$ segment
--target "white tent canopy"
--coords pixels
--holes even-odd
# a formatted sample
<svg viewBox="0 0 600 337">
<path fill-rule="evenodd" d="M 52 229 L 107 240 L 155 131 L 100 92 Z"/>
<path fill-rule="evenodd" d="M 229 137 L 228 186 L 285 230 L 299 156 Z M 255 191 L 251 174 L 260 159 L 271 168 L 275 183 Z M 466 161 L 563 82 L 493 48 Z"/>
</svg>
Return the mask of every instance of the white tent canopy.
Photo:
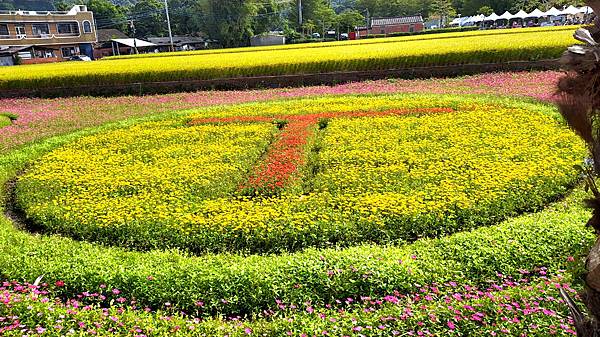
<svg viewBox="0 0 600 337">
<path fill-rule="evenodd" d="M 459 20 L 459 25 L 462 26 L 466 25 L 469 21 L 470 22 L 471 17 L 464 17 Z"/>
<path fill-rule="evenodd" d="M 536 8 L 535 10 L 534 10 L 525 17 L 529 18 L 531 17 L 535 18 L 538 18 L 548 16 L 545 13 Z"/>
<path fill-rule="evenodd" d="M 485 15 L 481 14 L 476 16 L 471 17 L 471 22 L 477 23 L 480 22 L 484 21 L 485 17 Z"/>
<path fill-rule="evenodd" d="M 497 14 L 493 13 L 492 14 L 484 18 L 484 21 L 495 21 L 499 19 L 500 18 Z"/>
<path fill-rule="evenodd" d="M 528 17 L 528 15 L 525 11 L 521 10 L 520 11 L 515 14 L 514 13 L 514 18 L 517 18 L 524 19 Z"/>
<path fill-rule="evenodd" d="M 558 16 L 564 14 L 553 6 L 551 9 L 545 12 L 546 16 Z"/>
<path fill-rule="evenodd" d="M 569 15 L 573 15 L 580 14 L 580 9 L 575 7 L 572 5 L 566 8 L 566 9 L 561 12 L 564 14 Z"/>
<path fill-rule="evenodd" d="M 594 11 L 590 8 L 592 7 L 584 6 L 580 8 L 579 7 L 580 13 L 586 14 L 590 14 Z"/>
<path fill-rule="evenodd" d="M 507 11 L 503 13 L 499 18 L 499 19 L 503 19 L 508 20 L 515 18 L 510 12 Z"/>
<path fill-rule="evenodd" d="M 156 44 L 146 41 L 138 39 L 128 38 L 126 39 L 113 39 L 111 40 L 118 43 L 132 48 L 136 47 L 139 48 L 156 46 Z"/>
</svg>

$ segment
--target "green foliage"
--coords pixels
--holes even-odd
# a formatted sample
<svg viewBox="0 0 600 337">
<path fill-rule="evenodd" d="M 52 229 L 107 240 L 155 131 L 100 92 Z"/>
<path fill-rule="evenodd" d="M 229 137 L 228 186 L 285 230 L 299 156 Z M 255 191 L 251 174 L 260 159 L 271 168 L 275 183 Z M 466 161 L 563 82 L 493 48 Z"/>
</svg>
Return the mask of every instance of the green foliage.
<svg viewBox="0 0 600 337">
<path fill-rule="evenodd" d="M 10 125 L 11 125 L 12 122 L 10 118 L 1 114 L 0 115 L 0 128 Z"/>
<path fill-rule="evenodd" d="M 135 18 L 136 37 L 162 36 L 166 35 L 167 29 L 166 20 L 163 2 L 156 0 L 145 0 L 137 3 L 131 8 L 128 14 L 131 17 Z M 130 30 L 130 36 L 133 36 L 133 32 Z M 89 0 L 92 1 L 99 1 L 97 0 Z"/>
<path fill-rule="evenodd" d="M 4 113 L 0 112 L 0 128 L 11 125 L 13 121 L 17 120 L 18 116 L 14 114 L 10 113 Z"/>
<path fill-rule="evenodd" d="M 488 16 L 492 14 L 494 10 L 491 7 L 487 6 L 482 6 L 477 12 L 477 14 L 482 14 Z"/>
<path fill-rule="evenodd" d="M 88 6 L 88 10 L 94 12 L 94 18 L 96 21 L 98 26 L 101 27 L 105 25 L 110 25 L 110 28 L 122 29 L 126 26 L 124 22 L 122 22 L 126 20 L 125 11 L 120 7 L 114 5 L 108 0 L 88 0 L 84 3 Z M 117 23 L 114 25 L 110 24 Z"/>
<path fill-rule="evenodd" d="M 365 18 L 359 11 L 347 9 L 338 15 L 339 31 L 340 33 L 354 31 L 354 27 L 366 25 Z"/>
</svg>

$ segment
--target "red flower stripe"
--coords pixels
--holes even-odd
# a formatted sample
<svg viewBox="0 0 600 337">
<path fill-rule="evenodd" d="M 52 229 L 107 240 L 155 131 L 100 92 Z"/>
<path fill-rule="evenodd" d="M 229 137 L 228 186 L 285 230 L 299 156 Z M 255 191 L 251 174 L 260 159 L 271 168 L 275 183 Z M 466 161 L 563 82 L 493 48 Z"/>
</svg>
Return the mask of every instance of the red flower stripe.
<svg viewBox="0 0 600 337">
<path fill-rule="evenodd" d="M 335 112 L 301 115 L 283 115 L 271 117 L 261 116 L 249 116 L 195 119 L 189 125 L 196 125 L 210 123 L 255 122 L 271 122 L 279 120 L 288 122 L 276 140 L 269 149 L 264 159 L 254 169 L 247 182 L 239 187 L 239 191 L 245 194 L 272 194 L 288 185 L 292 177 L 299 167 L 304 164 L 304 147 L 320 119 L 346 117 L 372 117 L 398 115 L 413 113 L 439 113 L 454 112 L 452 108 L 425 108 L 421 109 L 398 109 L 375 112 Z"/>
</svg>

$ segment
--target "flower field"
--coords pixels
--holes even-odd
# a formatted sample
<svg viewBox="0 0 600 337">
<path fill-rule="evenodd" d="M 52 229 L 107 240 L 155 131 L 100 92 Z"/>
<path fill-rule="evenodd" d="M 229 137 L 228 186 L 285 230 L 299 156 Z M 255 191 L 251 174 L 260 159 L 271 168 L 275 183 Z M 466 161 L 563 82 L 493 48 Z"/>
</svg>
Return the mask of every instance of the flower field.
<svg viewBox="0 0 600 337">
<path fill-rule="evenodd" d="M 195 253 L 239 251 L 257 253 L 292 251 L 309 247 L 346 246 L 363 242 L 390 243 L 427 236 L 433 237 L 496 222 L 512 214 L 540 207 L 575 183 L 577 176 L 572 168 L 584 159 L 585 149 L 571 132 L 563 127 L 550 115 L 517 108 L 503 108 L 454 99 L 436 99 L 426 96 L 392 96 L 372 97 L 350 96 L 234 106 L 228 109 L 209 109 L 166 123 L 152 122 L 83 138 L 44 156 L 18 179 L 16 186 L 17 203 L 33 222 L 45 230 L 91 241 L 140 249 L 177 248 Z M 288 121 L 261 163 L 246 177 L 252 166 L 262 154 L 275 126 L 267 121 Z M 331 113 L 320 113 L 325 105 Z"/>
<path fill-rule="evenodd" d="M 0 153 L 33 141 L 54 135 L 68 133 L 83 128 L 97 126 L 108 122 L 166 112 L 216 105 L 330 95 L 356 94 L 401 93 L 472 94 L 479 94 L 530 97 L 544 101 L 552 101 L 552 94 L 561 73 L 552 71 L 544 72 L 492 73 L 457 78 L 420 80 L 384 80 L 342 84 L 334 86 L 320 86 L 280 89 L 233 91 L 205 91 L 162 95 L 140 96 L 129 96 L 109 98 L 93 97 L 76 97 L 52 99 L 27 98 L 11 99 L 0 99 L 0 111 L 5 111 L 18 117 L 11 126 L 0 128 Z"/>
<path fill-rule="evenodd" d="M 121 55 L 108 57 L 103 60 L 141 58 L 155 58 L 177 56 L 186 56 L 214 54 L 244 53 L 249 52 L 279 50 L 302 49 L 317 49 L 343 46 L 362 45 L 408 42 L 418 40 L 427 40 L 432 41 L 453 38 L 478 37 L 501 35 L 522 34 L 526 33 L 533 34 L 542 33 L 552 31 L 574 30 L 574 26 L 554 26 L 550 27 L 531 27 L 524 30 L 483 30 L 416 35 L 412 36 L 394 37 L 390 37 L 383 39 L 365 39 L 342 41 L 315 43 L 308 43 L 274 46 L 248 47 L 219 49 L 209 50 L 183 51 L 164 53 L 154 53 L 131 55 Z"/>
<path fill-rule="evenodd" d="M 589 215 L 581 205 L 586 193 L 577 187 L 578 175 L 573 166 L 584 159 L 587 149 L 563 124 L 554 106 L 527 98 L 463 95 L 467 93 L 497 93 L 550 100 L 548 90 L 558 74 L 551 73 L 489 74 L 449 80 L 415 81 L 381 81 L 336 86 L 221 93 L 202 93 L 139 97 L 0 100 L 0 113 L 14 113 L 16 119 L 0 130 L 0 184 L 0 209 L 0 296 L 0 334 L 10 336 L 118 335 L 123 336 L 393 336 L 450 335 L 573 336 L 572 322 L 557 292 L 561 287 L 572 293 L 580 287 L 575 270 L 581 266 L 581 256 L 596 236 L 583 226 Z M 415 92 L 460 93 L 462 95 L 422 95 Z"/>
<path fill-rule="evenodd" d="M 0 69 L 0 89 L 36 89 L 88 85 L 93 86 L 100 82 L 105 86 L 152 82 L 233 78 L 257 76 L 268 76 L 321 73 L 326 72 L 383 70 L 418 67 L 544 60 L 558 58 L 567 47 L 575 42 L 572 36 L 572 27 L 562 27 L 558 29 L 522 30 L 508 33 L 497 33 L 493 36 L 477 34 L 468 35 L 461 38 L 449 37 L 436 39 L 434 44 L 427 38 L 419 37 L 408 40 L 374 41 L 378 43 L 343 44 L 332 47 L 273 49 L 244 52 L 242 59 L 238 53 L 213 53 L 183 56 L 161 57 L 151 57 L 139 59 L 120 59 L 97 62 L 61 63 L 23 66 L 7 69 Z"/>
</svg>

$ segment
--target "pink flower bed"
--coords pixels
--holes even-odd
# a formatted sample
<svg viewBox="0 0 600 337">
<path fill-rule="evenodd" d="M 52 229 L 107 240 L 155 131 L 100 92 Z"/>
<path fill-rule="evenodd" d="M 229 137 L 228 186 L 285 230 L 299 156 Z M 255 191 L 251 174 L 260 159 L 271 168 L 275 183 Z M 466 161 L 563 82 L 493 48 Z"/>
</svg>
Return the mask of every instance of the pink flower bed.
<svg viewBox="0 0 600 337">
<path fill-rule="evenodd" d="M 526 96 L 545 101 L 551 101 L 560 72 L 547 71 L 539 72 L 494 73 L 447 79 L 407 80 L 386 80 L 348 83 L 335 86 L 318 86 L 295 88 L 240 91 L 201 91 L 197 92 L 136 97 L 132 96 L 105 98 L 84 97 L 51 99 L 0 99 L 0 112 L 8 112 L 18 115 L 17 121 L 12 125 L 0 129 L 0 152 L 4 152 L 12 148 L 34 140 L 87 127 L 96 126 L 107 122 L 168 111 L 216 105 L 271 100 L 294 97 L 351 94 L 403 93 L 470 94 L 490 94 L 516 96 Z"/>
</svg>

